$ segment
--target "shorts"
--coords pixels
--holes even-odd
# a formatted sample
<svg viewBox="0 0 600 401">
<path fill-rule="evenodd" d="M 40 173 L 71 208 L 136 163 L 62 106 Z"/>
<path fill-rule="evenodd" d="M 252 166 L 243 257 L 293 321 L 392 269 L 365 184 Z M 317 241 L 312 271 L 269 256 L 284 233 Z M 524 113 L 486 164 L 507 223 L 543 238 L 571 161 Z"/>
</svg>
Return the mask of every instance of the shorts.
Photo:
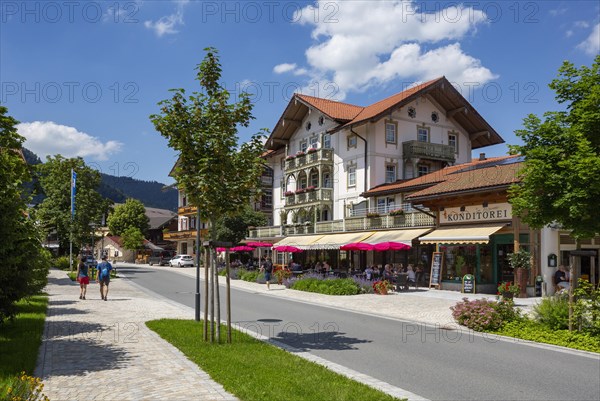
<svg viewBox="0 0 600 401">
<path fill-rule="evenodd" d="M 103 286 L 105 285 L 108 286 L 110 282 L 110 278 L 108 277 L 104 278 L 103 278 L 99 280 L 100 285 Z"/>
<path fill-rule="evenodd" d="M 264 274 L 265 279 L 266 281 L 270 281 L 271 279 L 271 274 L 272 276 L 271 272 L 269 272 L 265 271 Z"/>
<path fill-rule="evenodd" d="M 85 285 L 89 284 L 89 277 L 87 276 L 79 276 L 77 279 L 77 281 L 81 284 L 85 284 Z"/>
</svg>

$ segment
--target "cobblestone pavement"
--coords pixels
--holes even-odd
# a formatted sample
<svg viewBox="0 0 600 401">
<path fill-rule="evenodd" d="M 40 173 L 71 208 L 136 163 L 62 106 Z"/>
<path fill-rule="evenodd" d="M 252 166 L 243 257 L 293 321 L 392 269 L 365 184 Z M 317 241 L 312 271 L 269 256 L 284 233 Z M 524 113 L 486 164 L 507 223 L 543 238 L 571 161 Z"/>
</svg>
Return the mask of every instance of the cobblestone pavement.
<svg viewBox="0 0 600 401">
<path fill-rule="evenodd" d="M 193 318 L 193 310 L 161 300 L 154 299 L 122 279 L 111 280 L 108 301 L 101 301 L 98 284 L 90 282 L 86 300 L 79 300 L 79 285 L 70 281 L 63 271 L 51 270 L 46 291 L 49 295 L 49 306 L 43 342 L 38 359 L 35 375 L 42 378 L 44 385 L 44 392 L 52 401 L 83 400 L 236 400 L 180 352 L 145 326 L 145 321 L 161 318 Z"/>
</svg>

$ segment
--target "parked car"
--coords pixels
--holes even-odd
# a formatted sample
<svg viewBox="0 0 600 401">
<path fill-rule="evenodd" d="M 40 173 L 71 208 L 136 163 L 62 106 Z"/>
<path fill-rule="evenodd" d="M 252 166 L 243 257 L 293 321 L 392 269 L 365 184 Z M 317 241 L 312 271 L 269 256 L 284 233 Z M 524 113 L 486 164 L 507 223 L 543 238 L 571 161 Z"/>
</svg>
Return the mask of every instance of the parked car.
<svg viewBox="0 0 600 401">
<path fill-rule="evenodd" d="M 161 252 L 157 252 L 148 258 L 148 264 L 151 266 L 156 265 L 154 264 L 161 266 L 165 266 L 169 265 L 169 262 L 173 256 L 171 252 L 167 251 L 163 251 Z"/>
<path fill-rule="evenodd" d="M 170 259 L 169 264 L 170 267 L 178 266 L 179 267 L 183 267 L 188 266 L 193 267 L 194 265 L 194 261 L 192 257 L 193 256 L 183 254 L 181 255 L 177 255 Z"/>
</svg>

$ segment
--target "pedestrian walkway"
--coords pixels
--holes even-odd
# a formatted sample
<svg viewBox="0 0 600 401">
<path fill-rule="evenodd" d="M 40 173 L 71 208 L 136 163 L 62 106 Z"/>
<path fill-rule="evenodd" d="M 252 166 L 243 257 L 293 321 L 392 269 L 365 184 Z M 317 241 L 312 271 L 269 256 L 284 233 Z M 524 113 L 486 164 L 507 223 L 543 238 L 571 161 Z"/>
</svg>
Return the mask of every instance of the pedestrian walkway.
<svg viewBox="0 0 600 401">
<path fill-rule="evenodd" d="M 236 398 L 227 392 L 179 351 L 146 327 L 144 321 L 162 318 L 193 318 L 193 310 L 184 306 L 157 299 L 131 285 L 125 279 L 115 279 L 111 281 L 107 302 L 101 300 L 97 283 L 89 284 L 86 300 L 79 300 L 79 286 L 68 278 L 63 270 L 51 270 L 46 291 L 49 295 L 49 306 L 44 335 L 35 375 L 43 379 L 44 391 L 51 401 L 79 400 L 235 400 Z"/>
</svg>

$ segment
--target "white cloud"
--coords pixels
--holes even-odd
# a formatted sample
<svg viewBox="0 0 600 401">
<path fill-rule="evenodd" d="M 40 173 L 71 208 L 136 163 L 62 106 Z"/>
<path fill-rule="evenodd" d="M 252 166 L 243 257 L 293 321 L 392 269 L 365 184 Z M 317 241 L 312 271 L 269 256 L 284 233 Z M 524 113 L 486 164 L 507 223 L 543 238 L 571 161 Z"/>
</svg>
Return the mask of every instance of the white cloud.
<svg viewBox="0 0 600 401">
<path fill-rule="evenodd" d="M 100 161 L 106 160 L 112 155 L 121 151 L 123 144 L 117 141 L 108 141 L 104 143 L 97 138 L 80 131 L 73 127 L 57 124 L 51 121 L 36 121 L 29 123 L 21 123 L 16 126 L 19 134 L 26 138 L 24 146 L 35 153 L 43 160 L 48 155 L 53 155 L 60 154 L 68 158 L 73 157 L 78 157 L 89 158 Z"/>
<path fill-rule="evenodd" d="M 273 72 L 277 74 L 281 74 L 292 71 L 296 69 L 296 64 L 288 63 L 277 64 L 273 69 Z"/>
<path fill-rule="evenodd" d="M 583 51 L 589 55 L 594 56 L 600 53 L 600 23 L 593 28 L 591 33 L 586 40 L 577 45 L 578 49 Z"/>
<path fill-rule="evenodd" d="M 590 24 L 586 21 L 576 21 L 574 24 L 575 27 L 580 28 L 589 28 Z"/>
<path fill-rule="evenodd" d="M 183 10 L 185 6 L 189 3 L 189 0 L 175 0 L 176 8 L 174 13 L 169 15 L 164 16 L 155 21 L 145 21 L 144 26 L 149 29 L 154 30 L 155 34 L 159 37 L 161 37 L 166 34 L 174 34 L 178 33 L 177 26 L 184 25 L 183 14 Z"/>
<path fill-rule="evenodd" d="M 458 41 L 466 36 L 475 32 L 478 26 L 486 23 L 487 17 L 483 11 L 459 5 L 439 9 L 434 12 L 428 12 L 425 3 L 398 0 L 332 2 L 323 0 L 313 6 L 309 6 L 296 13 L 295 20 L 300 24 L 314 27 L 311 35 L 316 42 L 305 51 L 308 68 L 295 67 L 293 71 L 309 75 L 313 88 L 315 81 L 323 83 L 334 83 L 338 88 L 336 98 L 343 99 L 348 91 L 363 91 L 375 85 L 381 85 L 395 79 L 408 79 L 422 81 L 444 75 L 450 80 L 456 82 L 476 82 L 482 84 L 497 77 L 489 69 L 482 66 L 480 60 L 464 53 Z"/>
<path fill-rule="evenodd" d="M 565 33 L 565 34 L 567 38 L 571 37 L 574 33 L 572 30 L 567 30 Z"/>
</svg>

